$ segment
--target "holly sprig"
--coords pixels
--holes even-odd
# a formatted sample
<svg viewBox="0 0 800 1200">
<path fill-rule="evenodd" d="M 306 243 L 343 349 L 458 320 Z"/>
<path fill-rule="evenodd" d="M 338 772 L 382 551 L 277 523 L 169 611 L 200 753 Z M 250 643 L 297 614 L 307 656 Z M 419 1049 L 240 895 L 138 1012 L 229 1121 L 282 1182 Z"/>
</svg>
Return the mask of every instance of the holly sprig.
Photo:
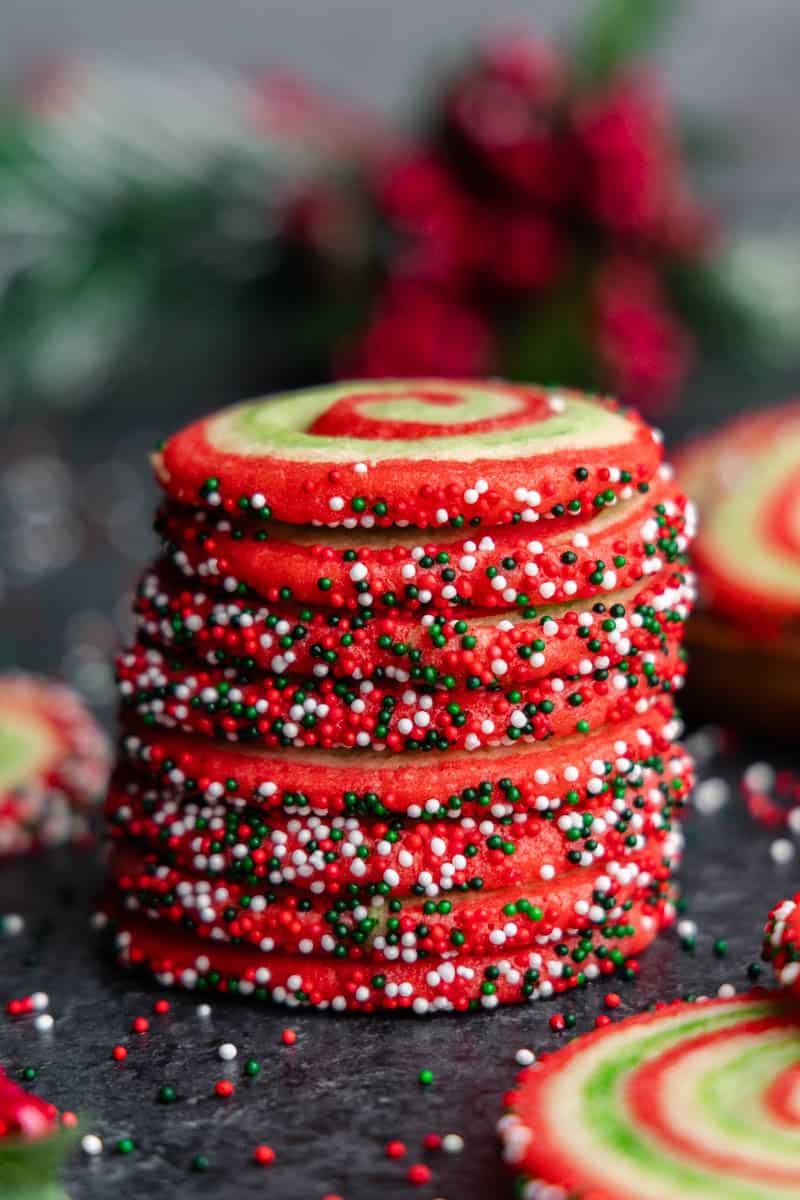
<svg viewBox="0 0 800 1200">
<path fill-rule="evenodd" d="M 75 1143 L 76 1135 L 74 1130 L 57 1129 L 52 1133 L 41 1138 L 34 1139 L 15 1136 L 0 1139 L 0 1194 L 4 1200 L 68 1200 L 67 1194 L 59 1179 L 65 1158 Z"/>
<path fill-rule="evenodd" d="M 586 85 L 603 85 L 620 72 L 631 60 L 648 52 L 654 45 L 669 20 L 674 18 L 678 5 L 671 0 L 588 0 L 586 15 L 579 27 L 573 46 L 573 55 L 579 78 Z"/>
</svg>

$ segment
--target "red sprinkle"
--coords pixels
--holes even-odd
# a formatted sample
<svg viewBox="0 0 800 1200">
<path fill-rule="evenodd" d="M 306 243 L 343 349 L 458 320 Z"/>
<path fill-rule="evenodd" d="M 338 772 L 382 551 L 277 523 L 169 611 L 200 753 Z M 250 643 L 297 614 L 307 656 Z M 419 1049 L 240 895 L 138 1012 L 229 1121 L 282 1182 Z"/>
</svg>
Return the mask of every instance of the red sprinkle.
<svg viewBox="0 0 800 1200">
<path fill-rule="evenodd" d="M 154 1010 L 157 1014 L 162 1015 L 167 1014 L 170 1010 L 170 1002 L 166 999 L 158 999 L 154 1005 Z"/>
<path fill-rule="evenodd" d="M 594 1023 L 596 1028 L 601 1028 L 611 1024 L 611 1019 L 607 1014 L 601 1013 L 596 1016 Z"/>
<path fill-rule="evenodd" d="M 436 1150 L 441 1147 L 442 1137 L 436 1133 L 427 1133 L 423 1140 L 423 1145 L 425 1149 L 432 1150 Z"/>
<path fill-rule="evenodd" d="M 550 1028 L 556 1032 L 561 1032 L 565 1029 L 566 1025 L 564 1017 L 562 1014 L 554 1014 L 550 1019 Z"/>
<path fill-rule="evenodd" d="M 234 1084 L 229 1080 L 223 1079 L 216 1082 L 214 1090 L 217 1096 L 225 1098 L 229 1097 L 235 1092 Z"/>
<path fill-rule="evenodd" d="M 269 1146 L 265 1144 L 261 1144 L 256 1147 L 254 1153 L 254 1159 L 258 1164 L 266 1166 L 271 1165 L 275 1159 L 275 1151 Z"/>
<path fill-rule="evenodd" d="M 293 1029 L 287 1028 L 282 1031 L 281 1037 L 284 1044 L 289 1045 L 294 1045 L 297 1039 L 297 1034 Z"/>
<path fill-rule="evenodd" d="M 430 1181 L 432 1173 L 429 1167 L 424 1164 L 419 1163 L 411 1166 L 408 1171 L 407 1176 L 408 1181 L 413 1184 L 420 1185 Z"/>
<path fill-rule="evenodd" d="M 133 1033 L 141 1034 L 147 1032 L 149 1029 L 149 1022 L 147 1018 L 139 1016 L 135 1018 L 132 1024 Z"/>
<path fill-rule="evenodd" d="M 15 1016 L 32 1013 L 33 1009 L 33 1001 L 31 996 L 26 996 L 22 998 L 13 999 L 8 1002 L 6 1007 L 8 1015 Z"/>
<path fill-rule="evenodd" d="M 392 1140 L 385 1144 L 385 1153 L 388 1158 L 394 1159 L 403 1157 L 406 1153 L 406 1146 L 401 1140 Z"/>
<path fill-rule="evenodd" d="M 607 1008 L 614 1009 L 618 1008 L 621 1002 L 621 998 L 618 993 L 610 992 L 605 996 L 604 1002 Z"/>
<path fill-rule="evenodd" d="M 67 1128 L 73 1128 L 77 1126 L 78 1122 L 77 1114 L 70 1110 L 65 1110 L 61 1115 L 60 1119 L 63 1126 Z"/>
<path fill-rule="evenodd" d="M 113 1058 L 117 1061 L 122 1061 L 127 1057 L 128 1051 L 123 1045 L 115 1045 L 112 1051 Z"/>
</svg>

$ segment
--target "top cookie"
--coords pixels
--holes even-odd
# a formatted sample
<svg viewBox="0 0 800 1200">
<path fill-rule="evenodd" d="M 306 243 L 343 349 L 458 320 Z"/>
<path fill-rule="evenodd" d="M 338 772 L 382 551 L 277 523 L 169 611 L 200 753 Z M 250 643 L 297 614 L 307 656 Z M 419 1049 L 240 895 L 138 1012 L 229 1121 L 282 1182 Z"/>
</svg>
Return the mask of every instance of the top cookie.
<svg viewBox="0 0 800 1200">
<path fill-rule="evenodd" d="M 264 398 L 233 407 L 192 424 L 172 437 L 154 457 L 154 469 L 161 486 L 180 503 L 248 511 L 285 522 L 350 528 L 398 525 L 421 527 L 497 525 L 568 513 L 589 517 L 614 500 L 619 489 L 651 478 L 661 459 L 660 439 L 637 415 L 620 410 L 614 402 L 568 391 L 481 381 L 399 380 L 339 384 Z"/>
</svg>

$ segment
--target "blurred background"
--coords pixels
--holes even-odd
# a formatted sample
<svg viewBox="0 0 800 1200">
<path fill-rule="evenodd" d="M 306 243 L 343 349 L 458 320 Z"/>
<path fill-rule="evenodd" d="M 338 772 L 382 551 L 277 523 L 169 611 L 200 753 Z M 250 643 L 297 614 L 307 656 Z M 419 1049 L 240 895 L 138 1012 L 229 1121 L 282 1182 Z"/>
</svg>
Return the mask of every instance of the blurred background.
<svg viewBox="0 0 800 1200">
<path fill-rule="evenodd" d="M 179 424 L 242 395 L 344 375 L 489 374 L 613 389 L 660 423 L 673 443 L 733 412 L 781 400 L 796 390 L 800 360 L 800 123 L 796 120 L 800 12 L 794 0 L 552 0 L 446 3 L 316 0 L 290 5 L 267 0 L 168 0 L 134 7 L 117 0 L 27 1 L 4 12 L 0 54 L 0 663 L 62 675 L 106 716 L 112 709 L 111 654 L 126 633 L 132 587 L 153 550 L 148 450 Z"/>
</svg>

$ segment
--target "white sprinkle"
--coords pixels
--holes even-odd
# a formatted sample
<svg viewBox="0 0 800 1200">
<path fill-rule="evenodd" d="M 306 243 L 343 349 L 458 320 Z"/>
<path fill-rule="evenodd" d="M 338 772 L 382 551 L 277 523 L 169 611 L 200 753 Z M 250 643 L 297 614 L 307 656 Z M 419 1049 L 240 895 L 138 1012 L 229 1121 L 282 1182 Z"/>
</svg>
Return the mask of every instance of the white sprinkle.
<svg viewBox="0 0 800 1200">
<path fill-rule="evenodd" d="M 694 804 L 698 811 L 704 815 L 710 815 L 719 811 L 729 799 L 731 789 L 723 778 L 713 777 L 703 781 L 697 785 L 694 795 Z"/>
<path fill-rule="evenodd" d="M 756 791 L 769 791 L 775 783 L 775 772 L 773 767 L 765 762 L 755 762 L 748 767 L 744 773 L 743 781 L 746 786 Z"/>
<path fill-rule="evenodd" d="M 462 1137 L 455 1133 L 445 1134 L 442 1139 L 441 1144 L 442 1149 L 448 1153 L 460 1153 L 464 1147 L 464 1141 Z"/>
<path fill-rule="evenodd" d="M 103 1150 L 103 1143 L 100 1137 L 95 1134 L 85 1134 L 81 1141 L 81 1148 L 84 1154 L 88 1156 L 93 1157 L 100 1155 Z"/>
<path fill-rule="evenodd" d="M 518 1065 L 525 1067 L 532 1065 L 535 1060 L 535 1055 L 529 1048 L 521 1048 L 516 1053 L 515 1060 Z"/>
<path fill-rule="evenodd" d="M 196 1006 L 196 1015 L 200 1020 L 205 1020 L 210 1018 L 212 1010 L 210 1005 L 204 1003 Z"/>
<path fill-rule="evenodd" d="M 34 1019 L 34 1027 L 38 1033 L 45 1033 L 52 1031 L 54 1024 L 54 1020 L 51 1014 L 42 1012 Z"/>
<path fill-rule="evenodd" d="M 218 1057 L 224 1061 L 231 1061 L 236 1058 L 238 1051 L 236 1046 L 232 1043 L 222 1043 L 218 1049 Z"/>
<path fill-rule="evenodd" d="M 781 865 L 787 864 L 794 858 L 796 853 L 794 845 L 787 838 L 778 838 L 773 841 L 770 846 L 770 853 L 773 860 L 776 864 Z"/>
</svg>

